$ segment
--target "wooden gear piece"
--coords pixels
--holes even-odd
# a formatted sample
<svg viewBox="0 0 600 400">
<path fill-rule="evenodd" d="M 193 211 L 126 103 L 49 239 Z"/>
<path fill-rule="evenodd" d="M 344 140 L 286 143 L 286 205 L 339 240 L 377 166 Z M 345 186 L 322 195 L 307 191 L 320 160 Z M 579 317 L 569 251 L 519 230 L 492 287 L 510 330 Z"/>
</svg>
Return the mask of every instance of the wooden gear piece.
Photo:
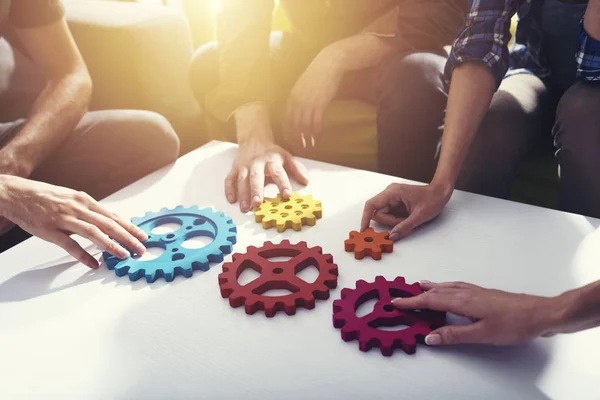
<svg viewBox="0 0 600 400">
<path fill-rule="evenodd" d="M 335 328 L 341 329 L 341 337 L 346 342 L 355 340 L 359 341 L 359 349 L 364 352 L 368 351 L 374 347 L 379 347 L 383 356 L 392 356 L 394 349 L 400 349 L 409 354 L 415 353 L 417 343 L 424 343 L 424 338 L 433 330 L 446 325 L 446 313 L 429 310 L 418 310 L 406 311 L 397 309 L 390 303 L 394 298 L 416 296 L 424 292 L 418 283 L 406 284 L 404 277 L 398 277 L 391 282 L 381 276 L 377 276 L 374 282 L 368 283 L 362 280 L 356 281 L 356 289 L 345 288 L 341 292 L 341 298 L 333 301 L 333 324 Z M 356 316 L 356 311 L 362 304 L 373 299 L 377 299 L 372 312 L 361 317 Z M 399 325 L 406 325 L 410 327 L 402 330 L 383 330 L 377 328 L 386 327 L 394 327 Z"/>
<path fill-rule="evenodd" d="M 364 232 L 350 231 L 349 239 L 345 240 L 345 251 L 350 252 L 354 251 L 356 259 L 361 260 L 366 256 L 370 256 L 375 260 L 381 260 L 383 252 L 390 253 L 393 251 L 393 242 L 389 238 L 389 232 L 375 232 L 373 228 L 367 228 Z"/>
<path fill-rule="evenodd" d="M 306 242 L 293 244 L 286 240 L 277 245 L 267 241 L 261 249 L 250 245 L 245 254 L 234 254 L 232 262 L 223 264 L 223 272 L 218 276 L 222 298 L 229 298 L 230 305 L 235 308 L 244 305 L 246 314 L 253 314 L 259 310 L 264 310 L 266 317 L 273 317 L 277 312 L 282 310 L 288 315 L 294 315 L 297 307 L 314 308 L 316 299 L 325 300 L 329 298 L 331 289 L 337 288 L 338 267 L 333 262 L 333 256 L 329 254 L 323 254 L 320 247 L 308 248 Z M 298 273 L 309 266 L 315 266 L 319 272 L 318 276 L 314 282 L 308 283 L 297 276 Z M 242 286 L 238 280 L 243 271 L 249 268 L 261 274 L 254 280 Z M 286 289 L 291 293 L 281 296 L 263 296 L 265 292 L 274 289 Z M 269 261 L 273 257 L 292 257 L 288 260 L 283 262 Z"/>
<path fill-rule="evenodd" d="M 315 226 L 316 220 L 322 218 L 322 205 L 320 201 L 315 201 L 311 195 L 300 196 L 298 193 L 293 193 L 289 200 L 285 200 L 278 194 L 276 198 L 266 198 L 261 206 L 255 212 L 255 222 L 262 223 L 263 229 L 268 229 L 276 227 L 278 232 L 282 232 L 289 228 L 299 232 L 303 225 Z"/>
</svg>

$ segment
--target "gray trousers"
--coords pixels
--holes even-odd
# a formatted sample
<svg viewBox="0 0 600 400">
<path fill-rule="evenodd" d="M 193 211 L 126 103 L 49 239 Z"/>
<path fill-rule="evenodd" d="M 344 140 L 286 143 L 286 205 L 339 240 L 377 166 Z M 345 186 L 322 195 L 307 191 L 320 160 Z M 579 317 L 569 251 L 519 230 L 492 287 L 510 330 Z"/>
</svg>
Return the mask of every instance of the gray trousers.
<svg viewBox="0 0 600 400">
<path fill-rule="evenodd" d="M 532 75 L 517 75 L 505 79 L 493 98 L 491 105 L 471 148 L 458 180 L 457 189 L 500 198 L 508 198 L 510 185 L 520 164 L 544 137 L 552 136 L 560 169 L 559 207 L 565 211 L 600 218 L 600 85 L 577 83 L 559 94 L 547 83 Z M 383 173 L 424 182 L 430 181 L 436 168 L 440 139 L 442 134 L 447 96 L 443 82 L 443 73 L 446 57 L 427 53 L 413 53 L 394 56 L 386 62 L 382 85 L 390 89 L 378 91 L 379 170 Z"/>
<path fill-rule="evenodd" d="M 34 170 L 31 179 L 86 192 L 98 201 L 158 169 L 176 160 L 179 154 L 179 139 L 168 121 L 160 115 L 152 112 L 144 111 L 115 110 L 90 112 L 85 115 L 70 135 L 51 156 Z M 23 119 L 18 121 L 0 124 L 0 148 L 5 146 L 24 124 Z M 17 228 L 0 238 L 0 253 L 23 240 L 29 235 Z"/>
</svg>

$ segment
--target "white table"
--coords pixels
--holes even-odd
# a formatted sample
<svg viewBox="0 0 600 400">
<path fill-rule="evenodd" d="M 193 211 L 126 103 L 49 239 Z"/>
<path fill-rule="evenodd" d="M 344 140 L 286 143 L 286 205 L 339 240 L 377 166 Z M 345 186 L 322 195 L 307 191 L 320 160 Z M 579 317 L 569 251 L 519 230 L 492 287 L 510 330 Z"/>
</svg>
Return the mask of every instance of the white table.
<svg viewBox="0 0 600 400">
<path fill-rule="evenodd" d="M 390 177 L 307 161 L 312 182 L 300 191 L 323 201 L 324 216 L 315 227 L 305 227 L 301 232 L 265 230 L 224 199 L 222 186 L 236 148 L 229 144 L 213 142 L 108 198 L 103 203 L 128 217 L 181 204 L 215 207 L 233 218 L 239 230 L 235 251 L 245 252 L 247 246 L 285 238 L 320 246 L 333 256 L 340 269 L 339 284 L 328 301 L 318 301 L 315 310 L 300 310 L 292 318 L 282 313 L 269 320 L 261 312 L 249 317 L 242 308 L 234 309 L 220 296 L 217 278 L 221 265 L 213 265 L 209 273 L 196 272 L 190 280 L 180 277 L 168 284 L 161 279 L 150 286 L 143 279 L 134 283 L 104 268 L 96 272 L 71 261 L 60 249 L 33 238 L 0 256 L 0 399 L 29 399 L 338 399 L 600 399 L 600 344 L 600 329 L 549 339 L 541 339 L 515 349 L 466 346 L 442 349 L 419 346 L 416 354 L 410 356 L 398 351 L 390 358 L 383 357 L 376 348 L 367 353 L 359 352 L 357 342 L 344 343 L 331 321 L 331 304 L 343 287 L 353 287 L 357 279 L 371 280 L 379 274 L 391 279 L 402 274 L 410 283 L 422 279 L 437 281 L 462 280 L 506 290 L 549 296 L 600 279 L 600 236 L 598 220 L 462 193 L 455 193 L 442 217 L 402 242 L 380 262 L 369 260 L 357 261 L 342 248 L 349 231 L 357 229 L 364 201 L 393 181 Z M 275 187 L 268 187 L 268 194 L 275 195 Z"/>
</svg>

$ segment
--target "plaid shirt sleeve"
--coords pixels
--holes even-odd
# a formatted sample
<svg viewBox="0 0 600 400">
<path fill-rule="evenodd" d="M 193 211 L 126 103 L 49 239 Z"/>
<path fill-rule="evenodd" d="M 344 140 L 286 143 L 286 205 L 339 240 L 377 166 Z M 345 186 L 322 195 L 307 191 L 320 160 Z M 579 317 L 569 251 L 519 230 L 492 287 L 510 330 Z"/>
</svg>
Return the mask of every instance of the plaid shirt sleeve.
<svg viewBox="0 0 600 400">
<path fill-rule="evenodd" d="M 449 85 L 454 69 L 465 62 L 474 61 L 482 62 L 491 69 L 498 88 L 509 67 L 509 54 L 508 45 L 511 39 L 510 28 L 512 16 L 517 12 L 521 0 L 469 0 L 469 11 L 465 22 L 454 42 L 445 70 L 445 80 Z"/>
<path fill-rule="evenodd" d="M 588 35 L 584 28 L 583 21 L 582 21 L 579 28 L 578 45 L 576 56 L 576 60 L 577 68 L 576 72 L 577 78 L 587 82 L 600 81 L 600 41 L 597 40 Z"/>
</svg>

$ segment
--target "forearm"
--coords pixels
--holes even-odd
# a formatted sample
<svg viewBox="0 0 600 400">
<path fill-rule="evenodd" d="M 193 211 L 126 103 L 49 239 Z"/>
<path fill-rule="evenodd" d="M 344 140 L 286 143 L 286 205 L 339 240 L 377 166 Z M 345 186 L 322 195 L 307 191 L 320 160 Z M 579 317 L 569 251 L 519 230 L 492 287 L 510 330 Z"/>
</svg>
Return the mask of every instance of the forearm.
<svg viewBox="0 0 600 400">
<path fill-rule="evenodd" d="M 360 70 L 376 66 L 387 57 L 400 50 L 394 41 L 390 38 L 367 33 L 362 33 L 341 40 L 331 44 L 324 49 L 319 56 L 324 56 L 333 61 L 332 65 L 339 69 L 342 73 L 350 71 Z"/>
<path fill-rule="evenodd" d="M 572 333 L 600 326 L 600 280 L 586 286 L 566 292 L 556 298 L 557 304 L 558 318 L 553 327 L 552 331 L 559 333 Z"/>
<path fill-rule="evenodd" d="M 600 0 L 589 0 L 584 19 L 584 26 L 587 33 L 593 38 L 600 41 Z"/>
<path fill-rule="evenodd" d="M 491 71 L 486 65 L 476 62 L 468 62 L 456 68 L 453 74 L 447 107 L 445 126 L 442 141 L 441 152 L 436 172 L 432 181 L 432 185 L 438 185 L 453 190 L 463 163 L 471 144 L 488 109 L 496 89 L 494 77 Z"/>
<path fill-rule="evenodd" d="M 87 110 L 91 95 L 91 82 L 87 73 L 74 73 L 57 80 L 49 82 L 36 101 L 25 124 L 18 134 L 0 151 L 0 160 L 5 156 L 14 159 L 26 168 L 32 170 L 36 167 L 64 141 Z"/>
</svg>

